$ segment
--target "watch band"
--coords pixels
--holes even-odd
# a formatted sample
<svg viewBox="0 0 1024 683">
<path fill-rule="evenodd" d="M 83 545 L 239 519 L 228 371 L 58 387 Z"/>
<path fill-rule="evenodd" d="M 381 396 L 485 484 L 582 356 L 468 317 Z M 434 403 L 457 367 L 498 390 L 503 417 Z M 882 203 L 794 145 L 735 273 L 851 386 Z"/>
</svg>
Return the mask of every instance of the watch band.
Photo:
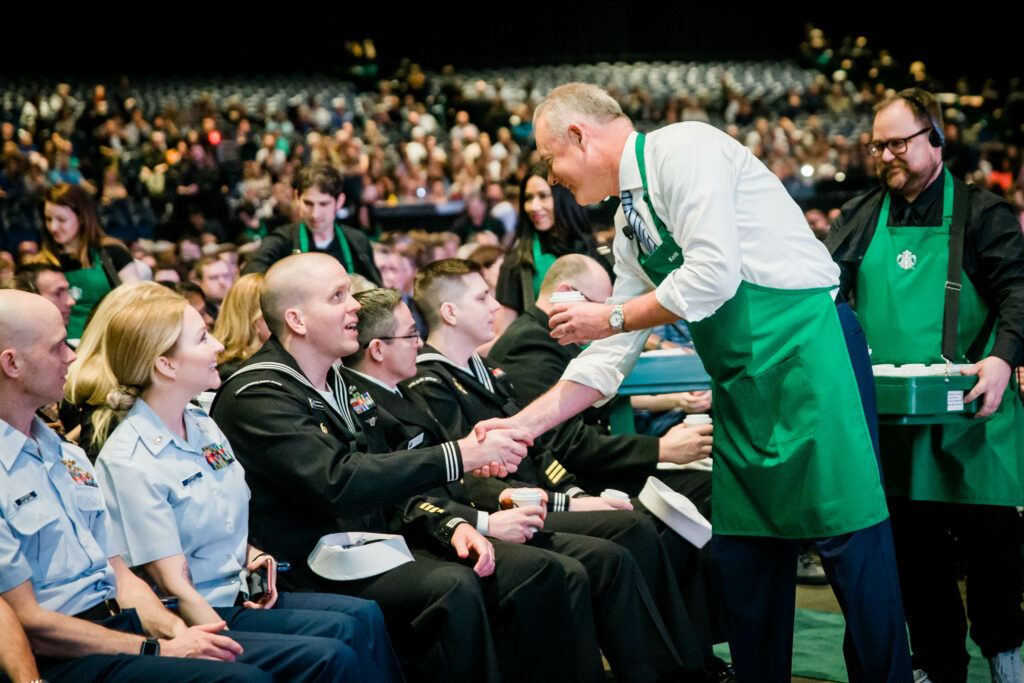
<svg viewBox="0 0 1024 683">
<path fill-rule="evenodd" d="M 609 317 L 609 324 L 615 333 L 620 333 L 624 331 L 624 324 L 623 303 L 619 303 L 614 306 Z"/>
<path fill-rule="evenodd" d="M 158 640 L 154 638 L 147 638 L 141 643 L 139 655 L 147 655 L 156 656 L 160 654 L 160 645 Z"/>
</svg>

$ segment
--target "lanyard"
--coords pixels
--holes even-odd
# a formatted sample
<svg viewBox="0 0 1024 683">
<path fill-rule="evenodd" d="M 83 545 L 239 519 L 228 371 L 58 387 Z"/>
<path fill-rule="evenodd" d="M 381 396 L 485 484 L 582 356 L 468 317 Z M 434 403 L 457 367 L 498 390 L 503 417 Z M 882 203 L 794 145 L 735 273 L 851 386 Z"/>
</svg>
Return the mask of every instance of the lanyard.
<svg viewBox="0 0 1024 683">
<path fill-rule="evenodd" d="M 348 243 L 342 232 L 339 224 L 335 222 L 334 227 L 336 238 L 341 249 L 346 269 L 348 273 L 354 273 L 354 266 L 351 251 Z M 306 254 L 309 250 L 309 237 L 305 223 L 300 223 L 300 251 Z"/>
</svg>

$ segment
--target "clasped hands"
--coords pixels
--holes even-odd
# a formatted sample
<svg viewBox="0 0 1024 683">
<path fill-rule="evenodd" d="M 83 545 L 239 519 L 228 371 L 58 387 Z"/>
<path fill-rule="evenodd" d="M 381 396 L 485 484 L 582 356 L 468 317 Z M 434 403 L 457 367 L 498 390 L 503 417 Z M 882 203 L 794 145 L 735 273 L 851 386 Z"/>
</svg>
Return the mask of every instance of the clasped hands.
<svg viewBox="0 0 1024 683">
<path fill-rule="evenodd" d="M 533 445 L 533 439 L 529 431 L 511 423 L 497 425 L 481 429 L 481 425 L 489 425 L 496 420 L 489 420 L 478 424 L 470 434 L 459 441 L 465 471 L 472 471 L 481 476 L 493 476 L 504 477 L 516 471 L 519 463 L 527 454 L 528 447 Z"/>
</svg>

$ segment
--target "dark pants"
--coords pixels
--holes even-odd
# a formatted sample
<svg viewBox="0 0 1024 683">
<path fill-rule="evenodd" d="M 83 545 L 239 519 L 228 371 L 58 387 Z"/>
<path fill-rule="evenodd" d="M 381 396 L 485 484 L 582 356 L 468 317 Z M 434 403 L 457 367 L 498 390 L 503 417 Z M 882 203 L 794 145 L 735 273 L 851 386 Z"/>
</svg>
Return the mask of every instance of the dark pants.
<svg viewBox="0 0 1024 683">
<path fill-rule="evenodd" d="M 656 680 L 681 671 L 700 669 L 710 651 L 710 641 L 697 635 L 653 521 L 641 512 L 597 511 L 593 512 L 554 512 L 547 515 L 545 531 L 557 533 L 539 535 L 532 544 L 551 543 L 553 549 L 580 561 L 587 570 L 594 599 L 594 611 L 601 648 L 608 660 L 617 679 L 625 681 Z"/>
<path fill-rule="evenodd" d="M 92 655 L 68 660 L 40 659 L 38 663 L 41 675 L 52 682 L 106 681 L 186 683 L 209 681 L 324 681 L 360 681 L 355 653 L 333 639 L 282 634 L 232 631 L 226 634 L 240 644 L 245 650 L 235 663 L 215 662 L 187 659 L 134 655 Z M 141 624 L 134 610 L 127 610 L 98 623 L 110 629 L 143 635 Z"/>
<path fill-rule="evenodd" d="M 415 562 L 404 564 L 383 574 L 358 581 L 340 582 L 317 581 L 318 590 L 330 589 L 378 601 L 397 647 L 412 658 L 409 677 L 416 680 L 481 682 L 492 681 L 542 681 L 591 680 L 602 672 L 596 644 L 582 650 L 577 645 L 587 640 L 574 620 L 581 606 L 589 617 L 588 588 L 582 569 L 575 579 L 568 576 L 556 554 L 538 549 L 495 541 L 496 572 L 481 579 L 467 566 L 424 550 L 414 550 Z M 573 607 L 571 592 L 578 594 Z"/>
<path fill-rule="evenodd" d="M 217 608 L 218 612 L 232 631 L 246 631 L 311 636 L 337 640 L 358 657 L 357 680 L 402 681 L 401 672 L 387 633 L 382 613 L 378 605 L 372 601 L 334 594 L 281 592 L 273 608 L 269 610 L 250 609 L 243 607 Z"/>
<path fill-rule="evenodd" d="M 1021 582 L 1024 577 L 1021 552 L 1022 534 L 1021 515 L 1012 507 L 915 501 L 893 496 L 889 502 L 902 588 L 914 655 L 914 666 L 926 671 L 934 683 L 962 683 L 967 680 L 968 655 L 966 649 L 967 627 L 955 569 L 954 535 L 958 540 L 967 578 L 967 617 L 970 621 L 970 635 L 985 657 L 1020 647 L 1024 636 L 1024 614 L 1021 609 Z"/>
<path fill-rule="evenodd" d="M 795 601 L 796 562 L 800 544 L 799 540 L 716 535 L 712 539 L 713 551 L 722 583 L 728 621 L 730 649 L 739 682 L 788 683 L 790 679 Z M 824 568 L 846 619 L 846 631 L 843 648 L 851 683 L 909 682 L 912 678 L 910 660 L 889 520 L 865 529 L 817 541 L 816 546 Z"/>
<path fill-rule="evenodd" d="M 377 601 L 383 611 L 390 635 L 397 649 L 412 661 L 406 672 L 411 680 L 436 681 L 500 681 L 501 677 L 488 618 L 488 608 L 479 579 L 470 567 L 438 559 L 425 551 L 413 550 L 415 561 L 404 564 L 379 575 L 355 581 L 333 582 L 321 579 L 316 581 L 315 590 L 337 592 Z"/>
</svg>

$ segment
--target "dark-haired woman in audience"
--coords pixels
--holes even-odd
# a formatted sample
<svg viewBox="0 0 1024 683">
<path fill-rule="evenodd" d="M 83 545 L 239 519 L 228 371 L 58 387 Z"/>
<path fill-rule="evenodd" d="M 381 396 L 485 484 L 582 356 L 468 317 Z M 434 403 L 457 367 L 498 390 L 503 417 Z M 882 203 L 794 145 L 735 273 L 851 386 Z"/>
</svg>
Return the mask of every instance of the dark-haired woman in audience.
<svg viewBox="0 0 1024 683">
<path fill-rule="evenodd" d="M 213 333 L 216 338 L 222 341 L 225 349 L 218 355 L 218 370 L 222 380 L 226 379 L 238 369 L 242 363 L 255 353 L 270 336 L 270 332 L 264 320 L 260 306 L 260 290 L 263 274 L 253 273 L 240 277 L 226 295 L 216 321 Z"/>
<path fill-rule="evenodd" d="M 501 268 L 497 285 L 496 297 L 502 308 L 496 316 L 496 331 L 498 335 L 519 315 L 535 301 L 542 281 L 550 266 L 558 257 L 573 253 L 588 255 L 602 264 L 614 281 L 610 249 L 599 246 L 593 235 L 589 219 L 584 208 L 578 205 L 570 192 L 560 185 L 551 186 L 548 182 L 546 165 L 536 165 L 528 172 L 520 187 L 520 212 L 516 230 L 516 238 Z"/>
<path fill-rule="evenodd" d="M 88 314 L 105 294 L 122 282 L 135 282 L 141 278 L 130 253 L 121 242 L 106 235 L 100 225 L 93 202 L 86 191 L 79 186 L 60 182 L 44 191 L 44 205 L 43 210 L 46 227 L 44 231 L 42 248 L 34 260 L 51 263 L 61 268 L 69 282 L 72 296 L 76 299 L 68 327 L 68 340 L 80 340 Z"/>
<path fill-rule="evenodd" d="M 105 442 L 97 462 L 97 475 L 108 504 L 120 553 L 131 566 L 144 568 L 163 593 L 177 597 L 179 615 L 190 625 L 224 622 L 234 630 L 329 638 L 348 664 L 343 671 L 324 672 L 321 680 L 390 681 L 402 679 L 379 608 L 374 602 L 336 595 L 277 593 L 275 559 L 248 543 L 248 490 L 242 469 L 223 433 L 205 412 L 189 403 L 194 395 L 221 384 L 215 365 L 222 346 L 210 333 L 199 314 L 181 296 L 171 295 L 127 306 L 110 320 L 103 346 L 107 363 L 117 385 L 95 418 L 97 433 L 102 436 L 116 413 L 125 417 Z M 266 588 L 264 596 L 251 595 L 247 578 L 251 572 L 265 573 Z"/>
</svg>

